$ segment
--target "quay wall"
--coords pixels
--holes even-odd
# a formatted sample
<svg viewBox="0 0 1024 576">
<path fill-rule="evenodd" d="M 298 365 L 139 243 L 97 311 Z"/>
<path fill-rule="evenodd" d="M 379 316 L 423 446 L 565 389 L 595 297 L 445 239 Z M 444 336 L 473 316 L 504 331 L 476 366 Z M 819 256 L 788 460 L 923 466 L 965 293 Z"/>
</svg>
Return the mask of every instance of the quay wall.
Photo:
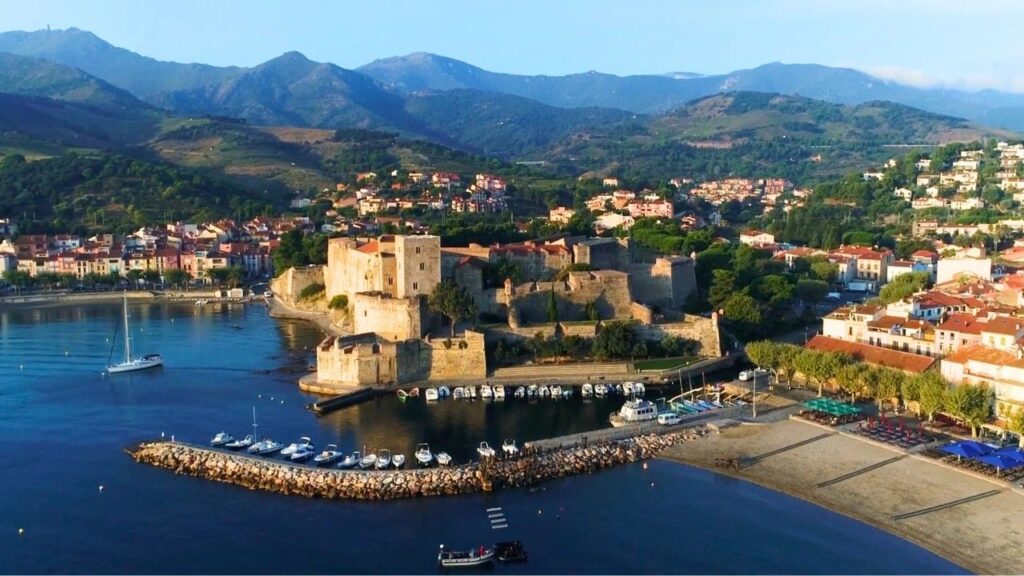
<svg viewBox="0 0 1024 576">
<path fill-rule="evenodd" d="M 249 489 L 327 499 L 388 500 L 417 497 L 461 494 L 532 485 L 547 480 L 583 473 L 650 458 L 668 447 L 700 437 L 705 430 L 696 428 L 660 434 L 649 434 L 608 442 L 543 451 L 527 450 L 520 458 L 498 459 L 456 467 L 415 470 L 373 471 L 351 471 L 317 468 L 184 444 L 164 441 L 140 444 L 129 453 L 136 461 L 173 471 L 177 473 L 245 487 Z"/>
</svg>

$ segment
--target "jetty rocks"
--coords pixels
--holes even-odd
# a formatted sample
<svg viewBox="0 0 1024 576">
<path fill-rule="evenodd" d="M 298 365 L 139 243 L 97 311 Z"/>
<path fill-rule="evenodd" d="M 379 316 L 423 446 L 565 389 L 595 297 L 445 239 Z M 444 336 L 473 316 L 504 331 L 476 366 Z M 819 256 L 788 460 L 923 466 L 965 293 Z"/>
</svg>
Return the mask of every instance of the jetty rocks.
<svg viewBox="0 0 1024 576">
<path fill-rule="evenodd" d="M 705 428 L 699 427 L 665 434 L 650 434 L 606 442 L 543 451 L 525 450 L 523 455 L 510 459 L 490 459 L 465 465 L 441 468 L 377 471 L 342 470 L 307 466 L 180 443 L 163 441 L 140 444 L 127 452 L 137 461 L 183 474 L 258 490 L 325 499 L 379 500 L 472 493 L 511 487 L 529 486 L 543 481 L 572 475 L 592 472 L 613 466 L 648 459 L 667 447 L 705 435 Z"/>
</svg>

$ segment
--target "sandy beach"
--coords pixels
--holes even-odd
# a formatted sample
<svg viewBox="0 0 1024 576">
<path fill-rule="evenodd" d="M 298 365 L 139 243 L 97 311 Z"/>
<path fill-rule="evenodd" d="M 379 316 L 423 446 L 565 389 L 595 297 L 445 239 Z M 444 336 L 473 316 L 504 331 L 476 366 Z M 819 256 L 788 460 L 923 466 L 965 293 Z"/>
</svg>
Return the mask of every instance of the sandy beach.
<svg viewBox="0 0 1024 576">
<path fill-rule="evenodd" d="M 1001 485 L 904 453 L 797 420 L 784 419 L 776 422 L 738 425 L 694 442 L 669 448 L 660 457 L 709 469 L 783 492 L 871 524 L 920 545 L 976 573 L 1019 574 L 1024 564 L 1024 495 Z M 759 458 L 738 469 L 723 469 L 714 463 L 720 458 Z M 979 499 L 928 512 L 927 508 L 986 493 L 993 493 Z M 902 519 L 897 515 L 922 512 Z M 852 473 L 883 464 L 858 474 Z"/>
</svg>

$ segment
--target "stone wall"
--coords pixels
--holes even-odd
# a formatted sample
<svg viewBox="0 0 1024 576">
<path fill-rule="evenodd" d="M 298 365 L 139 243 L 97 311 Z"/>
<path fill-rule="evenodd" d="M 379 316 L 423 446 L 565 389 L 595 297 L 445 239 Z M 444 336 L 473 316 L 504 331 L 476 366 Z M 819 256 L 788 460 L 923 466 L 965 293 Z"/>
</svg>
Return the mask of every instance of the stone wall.
<svg viewBox="0 0 1024 576">
<path fill-rule="evenodd" d="M 696 341 L 700 345 L 699 354 L 706 357 L 715 358 L 722 356 L 718 317 L 717 313 L 713 313 L 711 318 L 686 314 L 681 322 L 653 324 L 646 324 L 640 323 L 636 328 L 638 333 L 649 339 L 660 340 L 669 335 Z"/>
<path fill-rule="evenodd" d="M 585 307 L 593 302 L 601 319 L 629 317 L 631 299 L 628 274 L 610 270 L 601 270 L 588 272 L 570 272 L 565 282 L 538 282 L 528 283 L 515 287 L 511 294 L 510 315 L 515 315 L 515 320 L 520 326 L 541 323 L 549 321 L 548 308 L 550 293 L 554 291 L 558 314 L 558 320 L 586 320 Z"/>
<path fill-rule="evenodd" d="M 353 331 L 358 334 L 367 333 L 375 333 L 388 340 L 396 341 L 419 338 L 423 335 L 426 312 L 422 298 L 393 298 L 386 294 L 376 293 L 359 293 L 351 297 L 350 302 L 352 307 Z"/>
<path fill-rule="evenodd" d="M 300 292 L 310 285 L 317 283 L 324 283 L 324 279 L 323 268 L 319 266 L 310 266 L 308 267 L 290 268 L 274 279 L 271 285 L 271 289 L 277 297 L 291 303 L 296 301 Z"/>
<path fill-rule="evenodd" d="M 323 276 L 328 300 L 339 294 L 347 295 L 351 299 L 353 295 L 359 292 L 384 291 L 387 284 L 380 256 L 376 253 L 361 252 L 357 248 L 357 240 L 350 238 L 335 238 L 328 241 L 328 263 L 324 268 Z"/>
<path fill-rule="evenodd" d="M 654 263 L 634 263 L 629 265 L 630 283 L 634 299 L 642 303 L 663 308 L 681 309 L 690 295 L 696 290 L 695 268 L 693 259 L 676 256 L 670 257 L 657 257 Z"/>
<path fill-rule="evenodd" d="M 628 266 L 632 259 L 632 247 L 631 240 L 627 238 L 595 238 L 581 241 L 573 245 L 574 263 L 587 264 L 596 269 L 626 271 Z"/>
</svg>

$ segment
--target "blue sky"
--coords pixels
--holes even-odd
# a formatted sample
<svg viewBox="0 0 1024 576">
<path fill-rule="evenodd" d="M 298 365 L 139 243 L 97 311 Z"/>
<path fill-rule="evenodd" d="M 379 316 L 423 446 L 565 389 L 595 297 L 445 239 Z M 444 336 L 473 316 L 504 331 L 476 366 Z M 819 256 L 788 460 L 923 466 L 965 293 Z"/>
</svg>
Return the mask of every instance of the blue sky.
<svg viewBox="0 0 1024 576">
<path fill-rule="evenodd" d="M 1024 3 L 1013 0 L 719 0 L 698 2 L 683 0 L 399 0 L 273 1 L 263 0 L 37 0 L 25 1 L 0 0 L 0 31 L 77 27 L 92 31 L 113 44 L 162 60 L 250 66 L 295 49 L 311 58 L 351 68 L 382 57 L 425 51 L 453 57 L 493 71 L 528 74 L 562 74 L 592 70 L 620 74 L 657 73 L 676 71 L 718 73 L 774 61 L 849 66 L 915 85 L 944 85 L 974 89 L 992 87 L 1024 92 L 1024 36 L 1018 29 L 1024 18 Z"/>
</svg>

